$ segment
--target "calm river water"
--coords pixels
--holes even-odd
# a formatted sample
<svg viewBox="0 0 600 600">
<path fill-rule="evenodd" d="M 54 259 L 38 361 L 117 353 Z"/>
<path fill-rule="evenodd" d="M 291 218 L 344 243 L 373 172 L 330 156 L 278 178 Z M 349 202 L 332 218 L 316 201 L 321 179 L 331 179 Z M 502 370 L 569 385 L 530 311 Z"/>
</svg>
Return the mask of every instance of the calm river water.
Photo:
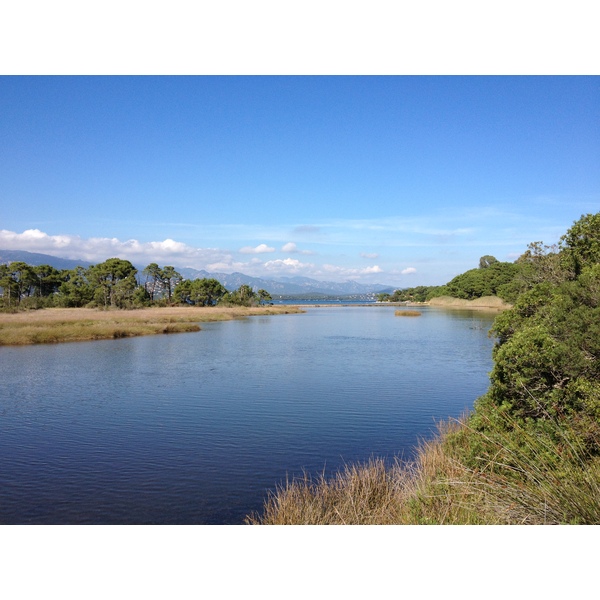
<svg viewBox="0 0 600 600">
<path fill-rule="evenodd" d="M 198 333 L 0 349 L 0 524 L 240 524 L 248 512 L 260 510 L 268 489 L 304 471 L 332 473 L 343 464 L 375 457 L 409 456 L 417 440 L 433 434 L 436 421 L 461 415 L 487 389 L 493 341 L 486 336 L 494 317 L 483 313 L 425 308 L 419 318 L 394 317 L 394 306 L 349 307 L 309 307 L 306 314 L 259 317 L 238 321 L 204 324 Z"/>
</svg>

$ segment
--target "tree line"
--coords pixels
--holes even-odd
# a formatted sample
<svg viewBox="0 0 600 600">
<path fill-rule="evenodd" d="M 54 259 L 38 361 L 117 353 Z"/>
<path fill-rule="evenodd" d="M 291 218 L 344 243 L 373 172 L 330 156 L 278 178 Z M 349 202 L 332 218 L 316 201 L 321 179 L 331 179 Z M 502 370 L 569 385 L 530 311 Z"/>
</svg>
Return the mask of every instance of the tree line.
<svg viewBox="0 0 600 600">
<path fill-rule="evenodd" d="M 49 265 L 33 266 L 21 261 L 15 261 L 8 264 L 0 264 L 0 309 L 15 310 L 27 308 L 66 307 L 137 308 L 147 306 L 161 306 L 183 304 L 202 306 L 229 305 L 251 306 L 271 302 L 271 295 L 264 289 L 255 291 L 245 283 L 235 290 L 229 292 L 218 280 L 209 278 L 190 280 L 185 278 L 172 266 L 161 267 L 156 263 L 151 263 L 140 272 L 130 261 L 118 258 L 111 258 L 103 262 L 86 268 L 80 266 L 73 269 L 57 269 Z"/>
<path fill-rule="evenodd" d="M 470 300 L 490 296 L 497 296 L 511 304 L 515 302 L 520 295 L 530 289 L 535 284 L 542 281 L 558 282 L 564 277 L 564 256 L 566 236 L 562 236 L 561 243 L 550 246 L 538 241 L 529 244 L 526 251 L 513 262 L 503 262 L 488 254 L 480 258 L 478 267 L 458 275 L 446 284 L 439 286 L 421 286 L 399 289 L 392 294 L 384 293 L 377 295 L 378 300 L 382 302 L 426 302 L 436 297 L 449 296 L 454 298 Z M 594 215 L 589 215 L 578 222 L 582 228 Z"/>
</svg>

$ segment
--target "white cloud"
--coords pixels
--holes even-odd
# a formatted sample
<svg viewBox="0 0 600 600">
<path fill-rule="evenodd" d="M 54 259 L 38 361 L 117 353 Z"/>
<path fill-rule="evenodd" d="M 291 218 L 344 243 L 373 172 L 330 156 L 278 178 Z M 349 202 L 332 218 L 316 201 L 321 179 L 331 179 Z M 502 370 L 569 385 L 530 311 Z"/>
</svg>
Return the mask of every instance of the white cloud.
<svg viewBox="0 0 600 600">
<path fill-rule="evenodd" d="M 169 239 L 162 241 L 143 242 L 133 239 L 122 241 L 116 238 L 92 238 L 86 239 L 73 235 L 49 235 L 37 229 L 32 229 L 19 233 L 0 229 L 0 248 L 42 253 L 60 257 L 97 263 L 112 257 L 117 257 L 129 260 L 135 263 L 161 262 L 163 264 L 172 264 L 176 262 L 181 266 L 198 266 L 202 268 L 208 263 L 224 263 L 231 264 L 232 258 L 228 252 L 213 248 L 197 248 Z"/>
<path fill-rule="evenodd" d="M 404 275 L 412 274 L 417 272 L 417 269 L 413 267 L 409 267 L 401 271 L 401 274 Z"/>
<path fill-rule="evenodd" d="M 355 268 L 347 268 L 329 264 L 323 265 L 323 270 L 329 274 L 336 275 L 339 277 L 360 277 L 373 274 L 383 273 L 383 269 L 376 265 L 369 267 L 359 269 Z"/>
<path fill-rule="evenodd" d="M 307 250 L 302 250 L 298 249 L 296 244 L 292 242 L 288 242 L 280 248 L 282 252 L 291 253 L 297 253 L 305 255 L 310 255 L 315 254 L 311 251 Z"/>
<path fill-rule="evenodd" d="M 167 239 L 162 242 L 151 242 L 149 243 L 152 248 L 158 251 L 163 251 L 170 252 L 168 251 L 184 253 L 187 249 L 186 245 L 180 242 L 177 242 L 171 239 Z"/>
<path fill-rule="evenodd" d="M 315 265 L 311 263 L 303 263 L 296 259 L 287 258 L 282 260 L 282 259 L 267 261 L 263 267 L 269 271 L 278 272 L 290 272 L 295 273 L 307 271 L 314 269 Z"/>
<path fill-rule="evenodd" d="M 363 269 L 360 270 L 360 275 L 365 274 L 382 273 L 383 271 L 378 265 L 374 265 L 374 266 Z"/>
<path fill-rule="evenodd" d="M 261 244 L 253 248 L 249 246 L 244 247 L 239 250 L 240 253 L 245 254 L 251 254 L 270 253 L 275 251 L 275 248 L 267 246 L 266 244 Z"/>
<path fill-rule="evenodd" d="M 360 256 L 364 258 L 371 259 L 376 259 L 380 256 L 379 255 L 378 253 L 361 253 Z"/>
<path fill-rule="evenodd" d="M 236 253 L 217 248 L 199 248 L 168 238 L 161 241 L 142 242 L 133 238 L 123 241 L 116 238 L 93 238 L 85 239 L 75 235 L 50 235 L 37 229 L 31 229 L 18 233 L 0 229 L 0 249 L 23 250 L 96 263 L 115 257 L 126 259 L 141 267 L 153 262 L 163 265 L 173 265 L 177 267 L 189 267 L 229 273 L 237 271 L 250 275 L 267 277 L 274 274 L 300 274 L 318 279 L 328 279 L 341 281 L 349 279 L 361 279 L 365 281 L 385 271 L 377 265 L 360 268 L 354 268 L 330 264 L 321 265 L 302 261 L 291 257 L 263 262 L 260 256 L 262 252 L 271 252 L 275 250 L 263 244 L 251 249 L 247 260 L 241 261 L 235 259 Z"/>
</svg>

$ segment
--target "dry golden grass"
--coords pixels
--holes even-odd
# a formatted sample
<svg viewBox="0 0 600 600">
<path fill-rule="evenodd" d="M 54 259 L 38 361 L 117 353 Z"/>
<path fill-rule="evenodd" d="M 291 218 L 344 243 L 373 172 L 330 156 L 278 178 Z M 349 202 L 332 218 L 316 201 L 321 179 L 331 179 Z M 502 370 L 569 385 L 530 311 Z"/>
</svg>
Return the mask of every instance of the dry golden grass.
<svg viewBox="0 0 600 600">
<path fill-rule="evenodd" d="M 468 300 L 450 297 L 448 296 L 443 296 L 439 297 L 433 298 L 427 303 L 431 306 L 446 308 L 471 309 L 481 310 L 502 311 L 511 308 L 511 305 L 507 303 L 499 297 L 493 296 L 482 297 L 472 300 Z"/>
<path fill-rule="evenodd" d="M 464 466 L 461 461 L 455 459 L 444 445 L 444 437 L 464 427 L 462 423 L 448 422 L 440 425 L 438 435 L 431 440 L 425 441 L 419 445 L 413 475 L 413 495 L 405 507 L 402 524 L 499 524 L 500 522 L 494 512 L 489 510 L 485 501 L 485 494 L 478 484 L 476 475 Z"/>
<path fill-rule="evenodd" d="M 312 525 L 335 524 L 369 525 L 378 524 L 398 524 L 403 504 L 410 492 L 412 483 L 408 472 L 397 466 L 388 469 L 382 459 L 373 459 L 364 464 L 348 465 L 329 480 L 323 475 L 314 480 L 305 474 L 303 479 L 295 480 L 280 487 L 266 499 L 263 514 L 251 514 L 246 519 L 247 524 L 307 524 Z"/>
<path fill-rule="evenodd" d="M 421 316 L 421 312 L 414 310 L 396 310 L 395 312 L 395 316 L 412 317 L 416 317 Z"/>
<path fill-rule="evenodd" d="M 412 463 L 396 461 L 388 467 L 382 459 L 373 458 L 365 463 L 346 466 L 329 479 L 322 475 L 314 479 L 305 474 L 302 479 L 297 479 L 280 486 L 266 498 L 262 514 L 249 514 L 245 523 L 259 525 L 309 524 L 314 525 L 338 524 L 371 525 L 495 523 L 493 515 L 484 516 L 477 501 L 483 496 L 471 483 L 472 475 L 457 462 L 452 460 L 442 448 L 442 431 L 439 436 L 418 446 L 416 460 Z M 458 425 L 444 425 L 444 431 L 449 431 Z"/>
<path fill-rule="evenodd" d="M 262 514 L 251 514 L 245 519 L 248 524 L 399 524 L 552 524 L 567 523 L 600 524 L 600 458 L 589 456 L 585 450 L 572 446 L 567 450 L 557 448 L 549 436 L 523 434 L 520 444 L 524 441 L 530 451 L 521 452 L 509 437 L 495 441 L 496 452 L 493 459 L 486 459 L 477 470 L 467 467 L 444 442 L 450 434 L 470 431 L 464 423 L 443 424 L 436 438 L 420 445 L 414 463 L 397 463 L 387 468 L 381 459 L 372 459 L 365 464 L 349 465 L 329 479 L 322 476 L 314 480 L 307 476 L 278 487 L 266 500 Z M 570 435 L 566 424 L 565 435 Z"/>
<path fill-rule="evenodd" d="M 147 308 L 129 311 L 80 308 L 54 308 L 14 313 L 0 313 L 0 345 L 19 345 L 105 339 L 165 333 L 200 331 L 199 322 L 222 321 L 257 315 L 271 315 L 303 312 L 295 306 L 266 306 L 262 307 L 175 307 Z"/>
</svg>

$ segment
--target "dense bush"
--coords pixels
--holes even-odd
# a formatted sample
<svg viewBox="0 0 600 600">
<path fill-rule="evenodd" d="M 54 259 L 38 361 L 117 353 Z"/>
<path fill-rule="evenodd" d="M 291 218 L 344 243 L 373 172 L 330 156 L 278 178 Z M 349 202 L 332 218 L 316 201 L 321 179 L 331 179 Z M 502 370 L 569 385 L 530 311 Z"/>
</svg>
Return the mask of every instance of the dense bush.
<svg viewBox="0 0 600 600">
<path fill-rule="evenodd" d="M 474 432 L 486 436 L 474 435 L 464 457 L 473 465 L 489 459 L 496 450 L 494 444 L 488 445 L 481 440 L 511 439 L 513 445 L 522 446 L 526 431 L 530 435 L 542 433 L 557 444 L 557 448 L 575 447 L 582 448 L 587 461 L 600 454 L 600 254 L 597 242 L 600 235 L 599 215 L 587 215 L 575 224 L 561 240 L 561 244 L 557 251 L 529 253 L 522 261 L 526 268 L 520 283 L 527 289 L 518 296 L 513 307 L 496 318 L 491 333 L 498 340 L 493 352 L 494 363 L 488 392 L 478 400 L 469 422 Z M 507 457 L 507 466 L 514 467 Z M 541 245 L 533 245 L 539 251 Z"/>
</svg>

